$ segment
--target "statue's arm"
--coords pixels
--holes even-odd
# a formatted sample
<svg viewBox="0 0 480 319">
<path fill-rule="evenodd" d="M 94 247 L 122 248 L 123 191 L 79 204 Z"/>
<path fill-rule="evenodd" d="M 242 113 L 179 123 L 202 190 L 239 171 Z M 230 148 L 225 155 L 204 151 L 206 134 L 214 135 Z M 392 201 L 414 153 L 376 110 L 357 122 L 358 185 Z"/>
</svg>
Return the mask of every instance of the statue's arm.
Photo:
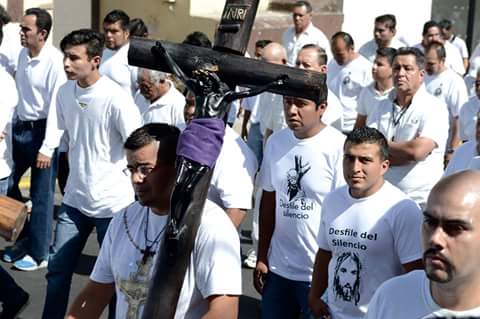
<svg viewBox="0 0 480 319">
<path fill-rule="evenodd" d="M 284 84 L 288 77 L 287 75 L 281 75 L 275 80 L 262 86 L 237 92 L 233 91 L 229 92 L 225 95 L 224 100 L 225 102 L 230 103 L 234 101 L 235 100 L 249 97 L 257 95 L 266 91 L 275 86 L 279 86 Z"/>
<path fill-rule="evenodd" d="M 166 63 L 170 68 L 172 73 L 176 75 L 187 87 L 188 89 L 193 91 L 192 83 L 191 79 L 187 76 L 174 60 L 172 57 L 165 48 L 160 41 L 156 41 L 156 45 L 152 48 L 153 52 L 153 53 L 166 62 Z"/>
</svg>

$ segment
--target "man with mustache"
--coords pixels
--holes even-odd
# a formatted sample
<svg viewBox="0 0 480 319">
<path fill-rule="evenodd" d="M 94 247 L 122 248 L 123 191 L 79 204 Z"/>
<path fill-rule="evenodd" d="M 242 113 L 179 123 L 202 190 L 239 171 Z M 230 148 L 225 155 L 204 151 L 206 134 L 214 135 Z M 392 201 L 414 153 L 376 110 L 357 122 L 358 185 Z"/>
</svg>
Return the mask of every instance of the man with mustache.
<svg viewBox="0 0 480 319">
<path fill-rule="evenodd" d="M 377 291 L 372 300 L 366 318 L 431 318 L 435 317 L 476 318 L 480 317 L 480 270 L 478 266 L 480 262 L 480 172 L 469 170 L 457 173 L 443 179 L 435 185 L 429 196 L 426 209 L 424 213 L 423 236 L 425 270 L 412 272 L 384 283 Z"/>
</svg>

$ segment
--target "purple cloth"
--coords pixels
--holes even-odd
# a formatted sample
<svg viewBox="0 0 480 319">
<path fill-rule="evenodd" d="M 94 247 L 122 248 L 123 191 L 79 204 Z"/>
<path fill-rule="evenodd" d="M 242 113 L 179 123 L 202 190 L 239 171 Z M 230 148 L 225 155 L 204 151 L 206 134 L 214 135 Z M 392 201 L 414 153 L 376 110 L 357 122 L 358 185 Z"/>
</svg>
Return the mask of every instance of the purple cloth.
<svg viewBox="0 0 480 319">
<path fill-rule="evenodd" d="M 223 120 L 215 118 L 203 118 L 201 119 L 194 119 L 190 122 L 182 133 L 181 133 L 177 147 L 177 155 L 182 156 L 191 160 L 207 166 L 213 168 L 220 152 L 222 146 L 225 129 L 225 125 Z"/>
</svg>

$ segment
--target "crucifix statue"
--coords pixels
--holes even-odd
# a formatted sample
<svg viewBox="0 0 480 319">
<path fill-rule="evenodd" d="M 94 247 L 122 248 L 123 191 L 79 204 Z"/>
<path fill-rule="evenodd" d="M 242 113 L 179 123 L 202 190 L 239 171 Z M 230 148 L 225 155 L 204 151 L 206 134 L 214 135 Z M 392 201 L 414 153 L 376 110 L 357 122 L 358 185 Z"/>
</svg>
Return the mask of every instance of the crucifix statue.
<svg viewBox="0 0 480 319">
<path fill-rule="evenodd" d="M 227 0 L 215 38 L 213 50 L 189 45 L 137 38 L 131 39 L 129 53 L 129 63 L 136 66 L 173 73 L 195 94 L 197 118 L 191 122 L 180 136 L 176 164 L 177 174 L 175 187 L 172 195 L 170 212 L 165 235 L 165 241 L 158 254 L 142 319 L 174 319 L 176 307 L 194 244 L 213 169 L 222 144 L 225 125 L 224 120 L 231 102 L 237 99 L 255 95 L 265 91 L 319 101 L 326 91 L 325 75 L 318 73 L 264 62 L 243 57 L 247 46 L 257 9 L 259 0 Z M 245 91 L 235 92 L 235 86 L 248 87 Z"/>
</svg>

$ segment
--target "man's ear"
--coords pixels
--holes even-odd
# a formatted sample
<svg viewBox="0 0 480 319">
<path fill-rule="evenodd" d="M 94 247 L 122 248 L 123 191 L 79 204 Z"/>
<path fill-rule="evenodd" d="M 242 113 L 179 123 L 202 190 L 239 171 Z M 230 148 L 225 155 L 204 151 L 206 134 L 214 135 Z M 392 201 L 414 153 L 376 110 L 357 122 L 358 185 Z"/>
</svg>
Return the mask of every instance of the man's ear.
<svg viewBox="0 0 480 319">
<path fill-rule="evenodd" d="M 322 73 L 326 74 L 328 72 L 328 68 L 326 64 L 321 66 L 320 65 L 319 71 Z"/>
</svg>

